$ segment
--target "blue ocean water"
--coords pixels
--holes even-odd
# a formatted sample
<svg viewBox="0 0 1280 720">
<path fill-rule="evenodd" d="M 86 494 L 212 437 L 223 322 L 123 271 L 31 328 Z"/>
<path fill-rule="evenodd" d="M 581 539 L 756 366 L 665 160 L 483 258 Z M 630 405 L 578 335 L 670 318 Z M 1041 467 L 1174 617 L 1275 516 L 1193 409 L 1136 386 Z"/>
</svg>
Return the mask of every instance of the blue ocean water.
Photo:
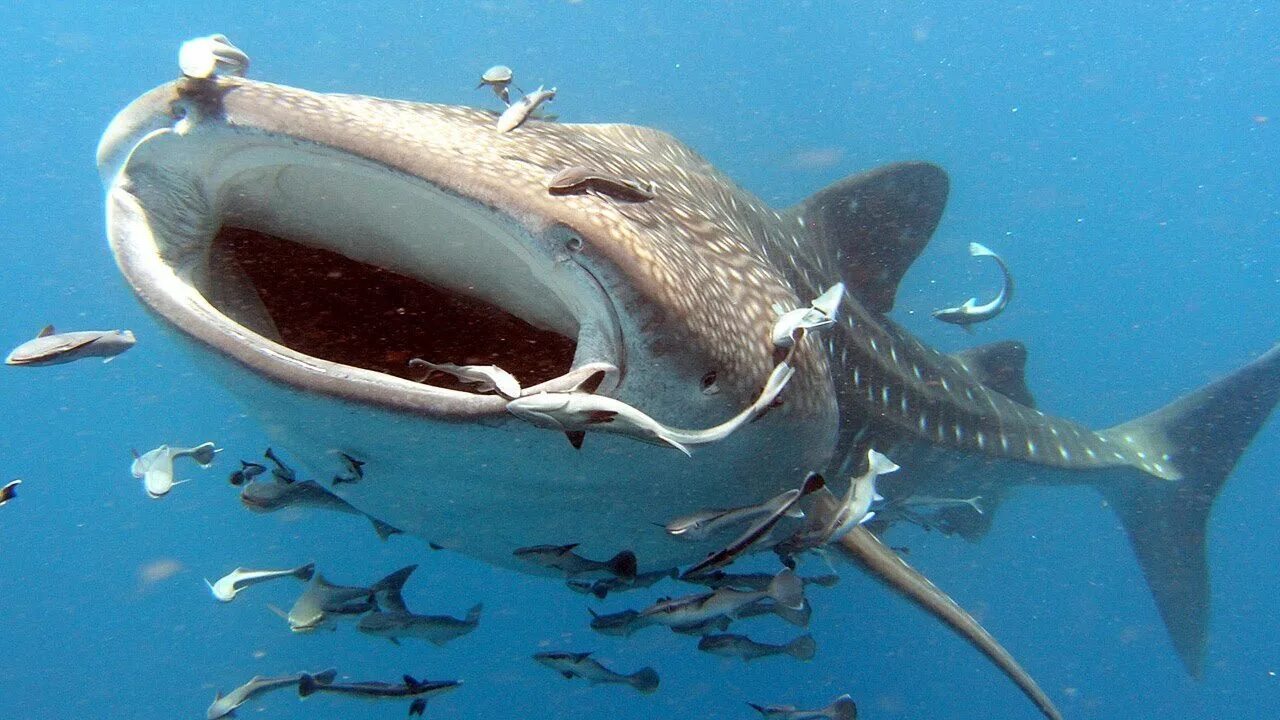
<svg viewBox="0 0 1280 720">
<path fill-rule="evenodd" d="M 547 580 L 526 578 L 398 537 L 381 543 L 360 519 L 313 512 L 258 517 L 243 511 L 223 480 L 233 460 L 267 445 L 263 429 L 161 333 L 120 280 L 102 234 L 102 190 L 93 165 L 93 147 L 111 115 L 144 90 L 176 76 L 176 47 L 188 37 L 222 31 L 253 57 L 253 77 L 310 89 L 479 105 L 475 76 L 497 61 L 516 67 L 523 83 L 560 86 L 555 110 L 566 121 L 623 121 L 671 131 L 767 202 L 784 207 L 839 178 L 888 161 L 919 158 L 942 164 L 952 176 L 951 202 L 931 246 L 905 279 L 894 319 L 944 350 L 1009 337 L 1030 347 L 1029 380 L 1042 408 L 1101 427 L 1149 410 L 1246 362 L 1280 338 L 1274 309 L 1280 299 L 1280 138 L 1280 12 L 1265 3 L 1124 3 L 1105 9 L 1080 3 L 870 4 L 729 2 L 688 5 L 585 2 L 190 4 L 7 3 L 0 10 L 6 74 L 0 105 L 0 329 L 12 345 L 44 326 L 133 328 L 141 344 L 114 362 L 0 371 L 4 474 L 25 479 L 20 499 L 0 509 L 0 718 L 200 717 L 213 695 L 254 676 L 335 665 L 353 677 L 463 677 L 467 687 L 430 705 L 435 717 L 754 717 L 744 701 L 819 706 L 848 691 L 868 718 L 1035 718 L 1035 710 L 986 660 L 933 620 L 848 566 L 835 590 L 812 594 L 819 656 L 807 665 L 774 659 L 746 665 L 696 653 L 686 638 L 647 632 L 622 641 L 588 631 L 586 606 L 621 609 L 632 599 L 592 603 Z M 1189 679 L 1174 654 L 1117 520 L 1089 488 L 1024 488 L 1003 505 L 991 534 L 978 545 L 902 528 L 889 539 L 911 547 L 910 561 L 976 615 L 1043 685 L 1068 718 L 1227 718 L 1280 716 L 1280 524 L 1273 468 L 1280 455 L 1280 427 L 1273 420 L 1243 459 L 1216 504 L 1209 535 L 1214 607 L 1204 678 Z M 479 630 L 444 649 L 379 641 L 349 631 L 292 636 L 264 604 L 289 605 L 295 588 L 268 586 L 229 606 L 214 604 L 203 584 L 238 565 L 284 566 L 315 559 L 334 580 L 356 583 L 420 561 L 409 604 L 458 615 L 477 600 L 487 604 Z M 970 335 L 930 320 L 928 312 L 996 282 L 964 249 L 973 239 L 997 248 L 1018 273 L 1018 296 L 1005 315 Z M 156 502 L 128 475 L 129 449 L 212 439 L 228 449 L 216 468 Z M 651 664 L 662 673 L 662 690 L 647 698 L 614 687 L 567 683 L 527 658 L 546 649 L 590 649 L 621 670 Z M 398 718 L 404 707 L 315 698 L 302 703 L 283 692 L 241 710 L 242 717 Z"/>
</svg>

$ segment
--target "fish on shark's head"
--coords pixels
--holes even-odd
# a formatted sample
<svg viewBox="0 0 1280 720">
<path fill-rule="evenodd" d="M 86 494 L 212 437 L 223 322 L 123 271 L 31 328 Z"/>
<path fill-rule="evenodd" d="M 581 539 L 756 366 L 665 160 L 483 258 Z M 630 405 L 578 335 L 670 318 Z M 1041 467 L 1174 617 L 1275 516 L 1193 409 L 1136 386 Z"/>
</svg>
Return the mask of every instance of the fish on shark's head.
<svg viewBox="0 0 1280 720">
<path fill-rule="evenodd" d="M 425 356 L 462 364 L 501 366 L 526 383 L 525 393 L 569 391 L 596 372 L 605 373 L 598 393 L 633 405 L 665 424 L 681 427 L 715 426 L 750 404 L 771 376 L 774 305 L 796 307 L 801 301 L 765 246 L 789 239 L 782 216 L 734 185 L 688 148 L 663 133 L 640 127 L 529 122 L 513 133 L 495 133 L 491 114 L 469 108 L 320 94 L 230 76 L 177 80 L 143 95 L 119 114 L 104 134 L 97 157 L 107 189 L 108 235 L 119 266 L 139 297 L 264 418 L 269 433 L 305 463 L 341 447 L 357 453 L 393 482 L 343 484 L 341 497 L 374 516 L 465 553 L 511 567 L 514 548 L 577 539 L 594 555 L 634 549 L 645 564 L 666 568 L 706 552 L 667 542 L 648 522 L 686 508 L 740 505 L 776 495 L 807 469 L 827 464 L 836 436 L 836 408 L 826 361 L 816 338 L 793 356 L 797 371 L 777 407 L 732 436 L 698 448 L 692 457 L 623 437 L 592 434 L 581 450 L 506 413 L 503 398 L 414 383 L 407 360 Z M 654 187 L 655 197 L 644 203 L 617 203 L 605 194 L 549 194 L 545 178 L 564 167 L 586 167 Z M 704 379 L 713 372 L 718 393 L 704 392 Z"/>
</svg>

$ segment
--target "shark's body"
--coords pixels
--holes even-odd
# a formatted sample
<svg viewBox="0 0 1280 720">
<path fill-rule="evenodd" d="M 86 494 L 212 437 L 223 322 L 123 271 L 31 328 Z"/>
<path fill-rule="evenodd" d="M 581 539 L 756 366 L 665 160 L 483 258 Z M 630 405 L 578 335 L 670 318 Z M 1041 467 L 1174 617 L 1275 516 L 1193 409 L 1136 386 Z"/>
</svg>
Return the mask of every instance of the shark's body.
<svg viewBox="0 0 1280 720">
<path fill-rule="evenodd" d="M 111 244 L 123 273 L 147 306 L 193 344 L 296 457 L 318 460 L 334 449 L 368 460 L 367 478 L 340 491 L 356 508 L 451 548 L 513 568 L 515 547 L 576 542 L 595 557 L 631 548 L 648 569 L 688 563 L 714 547 L 670 541 L 653 523 L 706 508 L 756 503 L 797 484 L 809 470 L 845 479 L 873 447 L 904 468 L 883 490 L 891 501 L 918 494 L 965 497 L 980 493 L 992 509 L 1003 488 L 1015 483 L 1084 482 L 1098 486 L 1121 513 L 1178 649 L 1191 668 L 1198 667 L 1208 609 L 1203 533 L 1212 497 L 1280 394 L 1280 352 L 1274 350 L 1244 370 L 1147 418 L 1101 433 L 1037 411 L 1021 379 L 1022 347 L 1009 343 L 952 357 L 926 347 L 888 318 L 898 281 L 930 237 L 945 204 L 949 180 L 937 166 L 921 163 L 895 165 L 838 183 L 787 212 L 772 210 L 669 135 L 638 126 L 529 123 L 498 134 L 492 114 L 468 108 L 316 93 L 234 77 L 166 83 L 119 113 L 99 145 Z M 531 393 L 568 391 L 599 370 L 606 374 L 600 391 L 675 427 L 705 427 L 721 422 L 751 402 L 773 369 L 775 308 L 797 309 L 840 280 L 847 288 L 835 326 L 807 336 L 791 351 L 796 373 L 776 406 L 756 422 L 688 456 L 621 436 L 589 432 L 582 450 L 504 413 L 504 399 L 418 384 L 402 377 L 410 357 L 502 366 Z M 968 616 L 859 526 L 842 541 L 865 565 L 980 643 L 1052 717 L 1048 701 Z M 587 167 L 653 189 L 650 200 L 622 203 L 604 194 L 551 194 L 547 182 L 566 167 Z"/>
</svg>

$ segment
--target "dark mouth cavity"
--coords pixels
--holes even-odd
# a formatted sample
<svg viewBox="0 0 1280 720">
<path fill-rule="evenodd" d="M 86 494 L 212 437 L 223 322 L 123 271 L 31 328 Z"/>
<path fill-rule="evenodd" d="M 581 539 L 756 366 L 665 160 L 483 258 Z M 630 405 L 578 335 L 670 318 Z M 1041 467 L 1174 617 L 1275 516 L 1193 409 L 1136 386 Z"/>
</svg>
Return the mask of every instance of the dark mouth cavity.
<svg viewBox="0 0 1280 720">
<path fill-rule="evenodd" d="M 266 312 L 281 343 L 304 355 L 413 380 L 422 378 L 422 370 L 407 366 L 411 358 L 462 365 L 497 365 L 511 373 L 526 387 L 558 377 L 571 369 L 577 342 L 554 331 L 540 329 L 489 303 L 331 252 L 252 230 L 224 227 L 214 240 L 208 286 L 201 289 L 209 301 L 233 319 L 244 315 L 227 306 L 237 297 L 240 305 L 252 304 L 256 313 Z M 443 373 L 435 373 L 428 383 L 459 390 L 476 390 Z M 232 272 L 248 284 L 229 293 Z M 260 304 L 245 296 L 246 292 L 256 293 Z"/>
</svg>

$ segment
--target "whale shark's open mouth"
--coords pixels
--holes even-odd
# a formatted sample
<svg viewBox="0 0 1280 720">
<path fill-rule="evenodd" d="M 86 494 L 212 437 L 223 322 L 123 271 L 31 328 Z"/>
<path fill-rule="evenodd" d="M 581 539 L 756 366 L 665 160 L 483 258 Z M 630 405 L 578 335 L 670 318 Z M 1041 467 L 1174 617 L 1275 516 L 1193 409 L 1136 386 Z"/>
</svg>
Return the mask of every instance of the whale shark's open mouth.
<svg viewBox="0 0 1280 720">
<path fill-rule="evenodd" d="M 567 228 L 538 226 L 533 231 L 507 213 L 425 182 L 328 149 L 282 142 L 272 145 L 219 131 L 187 134 L 163 130 L 139 141 L 122 163 L 109 206 L 110 235 L 122 268 L 149 306 L 173 324 L 271 379 L 356 400 L 441 415 L 502 413 L 503 403 L 439 373 L 420 386 L 421 371 L 408 365 L 411 358 L 462 365 L 496 365 L 513 374 L 525 388 L 566 389 L 586 375 L 604 368 L 615 385 L 621 368 L 621 331 L 610 300 L 594 277 L 565 248 L 574 238 Z"/>
<path fill-rule="evenodd" d="M 486 301 L 329 251 L 243 228 L 223 227 L 214 239 L 210 256 L 218 258 L 223 279 L 236 270 L 244 277 L 253 296 L 220 295 L 220 302 L 245 304 L 257 299 L 279 343 L 308 356 L 415 380 L 422 374 L 407 364 L 413 358 L 443 359 L 462 365 L 499 365 L 530 385 L 552 380 L 570 370 L 577 341 L 555 330 L 538 327 Z M 431 377 L 432 384 L 463 390 L 471 390 L 445 373 Z"/>
</svg>

